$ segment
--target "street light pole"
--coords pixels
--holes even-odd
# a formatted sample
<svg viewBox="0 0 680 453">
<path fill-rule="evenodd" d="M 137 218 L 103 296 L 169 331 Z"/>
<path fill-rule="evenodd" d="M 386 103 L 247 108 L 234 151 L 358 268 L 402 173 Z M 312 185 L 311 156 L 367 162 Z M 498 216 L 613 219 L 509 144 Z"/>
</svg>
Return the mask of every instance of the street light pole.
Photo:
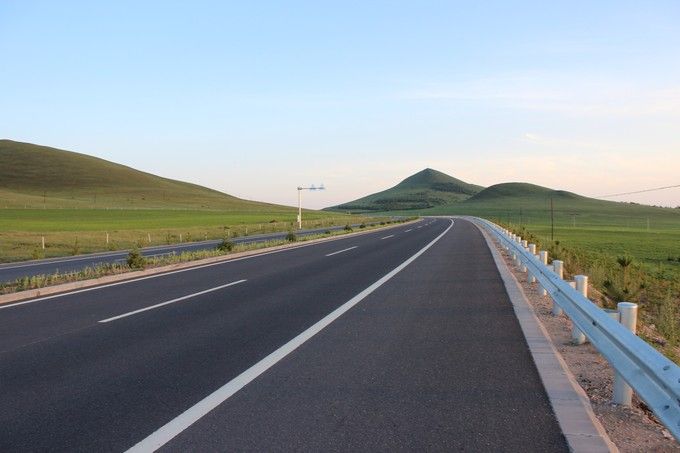
<svg viewBox="0 0 680 453">
<path fill-rule="evenodd" d="M 297 187 L 298 195 L 298 214 L 297 219 L 298 225 L 298 229 L 302 229 L 302 213 L 301 196 L 301 192 L 304 190 L 316 191 L 317 190 L 326 190 L 322 183 L 318 188 L 313 185 L 309 187 L 305 187 L 299 186 Z"/>
</svg>

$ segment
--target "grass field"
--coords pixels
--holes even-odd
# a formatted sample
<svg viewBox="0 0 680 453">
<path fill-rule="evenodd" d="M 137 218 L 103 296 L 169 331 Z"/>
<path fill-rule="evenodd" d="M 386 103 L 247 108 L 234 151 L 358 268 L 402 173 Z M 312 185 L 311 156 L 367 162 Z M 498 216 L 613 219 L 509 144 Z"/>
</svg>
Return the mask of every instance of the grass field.
<svg viewBox="0 0 680 453">
<path fill-rule="evenodd" d="M 149 246 L 290 230 L 294 228 L 297 212 L 295 208 L 240 199 L 224 193 L 189 183 L 164 178 L 91 156 L 28 143 L 0 139 L 0 262 L 130 248 L 134 245 Z M 361 223 L 365 218 L 315 211 L 304 211 L 304 228 Z M 42 237 L 46 245 L 42 249 Z"/>
<path fill-rule="evenodd" d="M 290 208 L 281 208 L 270 211 L 238 212 L 191 210 L 59 209 L 0 209 L 0 261 L 12 261 L 36 258 L 52 257 L 108 250 L 126 249 L 136 245 L 148 246 L 274 232 L 295 229 L 297 210 Z M 310 228 L 366 222 L 370 219 L 364 216 L 354 216 L 316 211 L 303 211 L 303 228 Z M 45 237 L 46 247 L 42 250 L 42 237 Z"/>
</svg>

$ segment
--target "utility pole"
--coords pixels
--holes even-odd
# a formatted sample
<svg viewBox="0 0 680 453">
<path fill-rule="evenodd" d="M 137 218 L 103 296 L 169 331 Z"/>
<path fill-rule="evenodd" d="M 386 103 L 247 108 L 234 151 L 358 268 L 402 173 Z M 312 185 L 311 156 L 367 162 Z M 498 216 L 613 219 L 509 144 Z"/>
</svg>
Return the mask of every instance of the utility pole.
<svg viewBox="0 0 680 453">
<path fill-rule="evenodd" d="M 325 190 L 323 183 L 318 187 L 312 184 L 310 187 L 305 187 L 299 186 L 297 187 L 298 195 L 298 215 L 297 217 L 298 229 L 302 229 L 302 211 L 301 194 L 303 190 L 308 190 L 312 191 L 321 190 Z"/>
</svg>

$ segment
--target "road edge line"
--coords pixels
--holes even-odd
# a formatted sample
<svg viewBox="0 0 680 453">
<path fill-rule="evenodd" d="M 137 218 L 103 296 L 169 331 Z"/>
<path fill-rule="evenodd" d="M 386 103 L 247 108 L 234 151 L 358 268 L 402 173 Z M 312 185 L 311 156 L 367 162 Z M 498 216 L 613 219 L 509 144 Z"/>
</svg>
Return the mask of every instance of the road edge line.
<svg viewBox="0 0 680 453">
<path fill-rule="evenodd" d="M 365 289 L 337 308 L 320 320 L 233 379 L 198 402 L 129 449 L 126 453 L 138 453 L 156 451 L 210 412 L 310 339 L 360 302 L 400 272 L 424 253 L 444 236 L 454 226 L 454 220 L 449 218 L 451 223 L 443 232 L 413 255 Z"/>
<path fill-rule="evenodd" d="M 546 329 L 540 321 L 529 303 L 521 286 L 502 258 L 495 243 L 486 230 L 474 221 L 466 219 L 480 230 L 493 257 L 519 323 L 559 425 L 572 452 L 619 452 L 618 447 L 613 443 L 597 418 L 587 395 L 578 383 L 552 342 Z M 571 388 L 571 393 L 564 388 Z"/>
<path fill-rule="evenodd" d="M 134 271 L 104 276 L 99 278 L 82 280 L 57 285 L 0 295 L 0 310 L 8 308 L 55 298 L 77 293 L 95 290 L 117 285 L 121 285 L 180 272 L 185 272 L 197 269 L 225 264 L 232 261 L 237 261 L 275 253 L 283 252 L 327 242 L 341 240 L 391 229 L 423 220 L 419 219 L 400 224 L 391 225 L 365 231 L 360 231 L 331 237 L 314 239 L 300 243 L 286 244 L 193 261 L 162 266 L 139 271 Z"/>
</svg>

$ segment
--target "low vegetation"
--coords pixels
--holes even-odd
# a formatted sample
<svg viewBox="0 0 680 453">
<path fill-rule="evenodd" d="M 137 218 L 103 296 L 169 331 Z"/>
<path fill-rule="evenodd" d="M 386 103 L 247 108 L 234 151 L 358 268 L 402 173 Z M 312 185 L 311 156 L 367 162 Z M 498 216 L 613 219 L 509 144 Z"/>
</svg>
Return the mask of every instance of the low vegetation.
<svg viewBox="0 0 680 453">
<path fill-rule="evenodd" d="M 36 289 L 58 284 L 91 279 L 111 275 L 120 274 L 143 268 L 151 268 L 215 257 L 224 256 L 229 254 L 288 244 L 292 242 L 287 238 L 279 240 L 241 244 L 235 244 L 226 238 L 212 250 L 191 251 L 147 258 L 143 257 L 138 249 L 133 248 L 124 264 L 106 264 L 85 268 L 78 272 L 60 273 L 30 277 L 23 277 L 8 283 L 0 283 L 0 294 L 5 294 L 32 289 Z M 334 236 L 348 234 L 351 230 L 342 229 L 333 231 L 327 230 L 320 234 L 300 236 L 295 235 L 295 241 L 306 241 Z M 416 218 L 410 217 L 393 220 L 383 221 L 385 225 L 408 222 Z M 380 228 L 380 224 L 376 222 L 365 226 L 366 230 Z"/>
</svg>

